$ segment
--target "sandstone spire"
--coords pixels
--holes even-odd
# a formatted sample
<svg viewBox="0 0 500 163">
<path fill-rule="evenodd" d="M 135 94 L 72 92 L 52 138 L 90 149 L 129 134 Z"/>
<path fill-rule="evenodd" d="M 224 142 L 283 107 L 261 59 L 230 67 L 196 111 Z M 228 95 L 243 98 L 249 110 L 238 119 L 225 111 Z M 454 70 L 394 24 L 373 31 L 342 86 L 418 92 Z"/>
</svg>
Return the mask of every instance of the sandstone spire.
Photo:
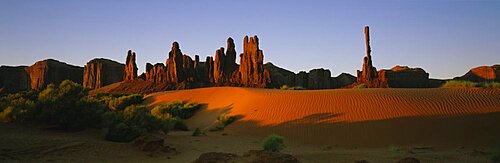
<svg viewBox="0 0 500 163">
<path fill-rule="evenodd" d="M 357 72 L 358 77 L 357 79 L 358 83 L 367 83 L 368 85 L 377 78 L 377 71 L 375 67 L 374 68 L 372 64 L 371 51 L 370 42 L 369 27 L 367 26 L 365 26 L 364 31 L 365 37 L 366 51 L 366 55 L 363 60 L 363 65 L 362 70 Z"/>
<path fill-rule="evenodd" d="M 137 71 L 138 69 L 136 63 L 136 53 L 131 50 L 128 50 L 127 55 L 124 73 L 124 80 L 127 81 L 133 80 L 137 78 Z"/>
<path fill-rule="evenodd" d="M 269 72 L 263 68 L 263 51 L 259 49 L 259 40 L 257 36 L 251 37 L 245 36 L 243 46 L 244 51 L 241 55 L 240 54 L 241 58 L 239 70 L 241 79 L 241 85 L 247 87 L 266 87 L 270 83 L 270 79 Z"/>
</svg>

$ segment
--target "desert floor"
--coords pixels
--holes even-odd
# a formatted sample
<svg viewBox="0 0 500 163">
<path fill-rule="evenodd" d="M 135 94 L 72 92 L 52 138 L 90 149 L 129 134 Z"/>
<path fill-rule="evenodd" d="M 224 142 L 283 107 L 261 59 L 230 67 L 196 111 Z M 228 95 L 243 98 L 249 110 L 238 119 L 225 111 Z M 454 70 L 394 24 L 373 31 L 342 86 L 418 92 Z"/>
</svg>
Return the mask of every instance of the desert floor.
<svg viewBox="0 0 500 163">
<path fill-rule="evenodd" d="M 51 130 L 47 126 L 20 124 L 0 124 L 0 162 L 31 161 L 45 161 L 100 162 L 106 161 L 135 162 L 192 162 L 201 154 L 207 152 L 229 152 L 241 155 L 251 149 L 261 149 L 260 142 L 268 134 L 275 133 L 284 136 L 287 147 L 283 152 L 294 155 L 302 162 L 353 162 L 357 160 L 366 160 L 372 162 L 394 162 L 404 157 L 413 156 L 424 162 L 487 162 L 492 153 L 491 147 L 500 137 L 500 91 L 491 89 L 446 89 L 442 88 L 432 89 L 351 89 L 288 91 L 278 90 L 220 87 L 177 91 L 162 92 L 148 95 L 145 104 L 149 105 L 182 100 L 202 103 L 207 105 L 185 123 L 192 129 L 209 127 L 219 115 L 226 112 L 241 118 L 221 132 L 207 132 L 207 136 L 195 137 L 190 136 L 192 132 L 175 131 L 163 136 L 167 145 L 176 149 L 177 153 L 154 154 L 143 152 L 126 143 L 107 142 L 103 138 L 106 130 L 89 129 L 84 131 L 69 133 Z"/>
</svg>

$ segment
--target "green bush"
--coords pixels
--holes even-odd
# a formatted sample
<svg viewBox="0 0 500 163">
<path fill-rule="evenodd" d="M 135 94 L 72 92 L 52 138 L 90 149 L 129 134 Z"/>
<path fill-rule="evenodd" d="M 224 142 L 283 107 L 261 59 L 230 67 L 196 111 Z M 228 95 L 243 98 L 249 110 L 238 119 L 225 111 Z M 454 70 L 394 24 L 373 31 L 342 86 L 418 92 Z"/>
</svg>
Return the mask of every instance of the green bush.
<svg viewBox="0 0 500 163">
<path fill-rule="evenodd" d="M 108 105 L 110 109 L 115 110 L 122 110 L 126 108 L 127 106 L 140 104 L 143 100 L 143 96 L 138 94 L 133 94 L 129 95 L 123 96 L 116 98 L 115 98 L 111 101 L 110 101 Z"/>
<path fill-rule="evenodd" d="M 297 86 L 291 87 L 287 85 L 283 85 L 279 88 L 282 90 L 305 90 L 305 88 L 300 86 Z"/>
<path fill-rule="evenodd" d="M 450 80 L 443 84 L 442 88 L 443 87 L 473 87 L 490 88 L 500 88 L 500 83 L 498 82 L 476 82 L 460 80 Z"/>
<path fill-rule="evenodd" d="M 474 87 L 478 86 L 478 83 L 469 81 L 457 80 L 448 80 L 450 81 L 446 81 L 446 83 L 441 87 Z"/>
<path fill-rule="evenodd" d="M 195 112 L 201 108 L 201 105 L 197 103 L 185 102 L 171 102 L 171 103 L 156 105 L 151 111 L 152 114 L 158 118 L 161 118 L 166 119 L 172 117 L 178 117 L 182 119 L 186 119 L 189 118 L 194 115 Z"/>
<path fill-rule="evenodd" d="M 230 124 L 237 120 L 239 118 L 236 116 L 230 116 L 229 113 L 224 113 L 220 115 L 219 116 L 216 122 L 210 127 L 209 131 L 220 131 L 224 130 L 225 127 Z"/>
<path fill-rule="evenodd" d="M 484 88 L 500 88 L 500 82 L 485 82 L 487 83 L 483 83 L 482 86 Z"/>
<path fill-rule="evenodd" d="M 194 132 L 193 131 L 192 136 L 199 136 L 206 135 L 199 129 L 201 128 L 196 128 Z"/>
<path fill-rule="evenodd" d="M 274 134 L 270 134 L 272 135 L 267 136 L 264 140 L 262 144 L 263 149 L 266 151 L 275 152 L 279 152 L 285 148 L 284 142 L 284 138 L 281 136 Z"/>
<path fill-rule="evenodd" d="M 101 122 L 101 115 L 103 111 L 99 105 L 90 101 L 86 97 L 86 92 L 82 87 L 82 86 L 69 80 L 64 80 L 57 88 L 55 85 L 51 84 L 39 94 L 36 109 L 28 110 L 26 115 L 34 115 L 32 116 L 27 116 L 27 119 L 40 121 L 57 125 L 64 130 L 80 130 L 85 128 L 98 126 Z"/>
<path fill-rule="evenodd" d="M 367 88 L 369 87 L 365 84 L 363 83 L 355 86 L 353 87 L 357 89 Z"/>
<path fill-rule="evenodd" d="M 109 127 L 108 131 L 106 135 L 106 140 L 120 142 L 128 142 L 135 139 L 142 134 L 149 132 L 156 132 L 160 131 L 166 133 L 171 129 L 171 124 L 169 120 L 159 119 L 152 115 L 146 107 L 142 106 L 131 105 L 126 108 L 122 111 L 119 111 L 105 114 L 105 117 L 112 120 L 109 123 Z"/>
</svg>

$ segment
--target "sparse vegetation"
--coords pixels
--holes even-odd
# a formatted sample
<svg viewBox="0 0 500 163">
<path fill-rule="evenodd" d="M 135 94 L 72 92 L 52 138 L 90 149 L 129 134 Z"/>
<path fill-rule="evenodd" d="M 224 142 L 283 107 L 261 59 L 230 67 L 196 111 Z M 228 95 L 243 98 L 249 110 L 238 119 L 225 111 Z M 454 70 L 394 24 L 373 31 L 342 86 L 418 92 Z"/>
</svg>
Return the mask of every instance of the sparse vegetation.
<svg viewBox="0 0 500 163">
<path fill-rule="evenodd" d="M 68 131 L 80 130 L 91 127 L 98 127 L 109 128 L 106 136 L 106 140 L 121 142 L 128 142 L 147 132 L 161 132 L 166 133 L 172 129 L 183 130 L 189 130 L 182 120 L 191 117 L 201 106 L 200 104 L 184 102 L 175 102 L 159 106 L 152 109 L 139 104 L 143 102 L 143 96 L 138 94 L 126 95 L 100 94 L 90 98 L 87 91 L 80 85 L 69 80 L 65 80 L 58 86 L 51 84 L 45 89 L 39 92 L 31 91 L 13 94 L 0 95 L 0 122 L 20 122 L 29 121 L 55 125 L 59 128 Z"/>
<path fill-rule="evenodd" d="M 364 83 L 354 86 L 354 88 L 359 89 L 363 88 L 367 88 L 369 87 L 365 84 Z"/>
<path fill-rule="evenodd" d="M 443 87 L 471 87 L 488 88 L 500 88 L 500 83 L 498 82 L 481 82 L 479 83 L 470 81 L 458 80 L 450 80 L 443 84 L 442 88 Z"/>
<path fill-rule="evenodd" d="M 282 90 L 305 90 L 305 88 L 300 86 L 297 86 L 291 87 L 287 85 L 283 85 L 279 88 Z"/>
<path fill-rule="evenodd" d="M 264 150 L 274 152 L 279 152 L 285 148 L 284 142 L 284 138 L 281 136 L 274 134 L 270 134 L 272 135 L 268 135 L 263 141 L 262 146 Z"/>
<path fill-rule="evenodd" d="M 232 123 L 238 119 L 238 117 L 236 116 L 230 116 L 229 113 L 224 113 L 220 115 L 219 116 L 216 122 L 214 123 L 210 129 L 210 131 L 221 131 L 228 125 Z"/>
<path fill-rule="evenodd" d="M 193 131 L 192 136 L 201 136 L 206 134 L 200 130 L 202 129 L 199 128 L 196 128 L 194 132 Z"/>
<path fill-rule="evenodd" d="M 195 112 L 201 108 L 201 105 L 197 103 L 187 102 L 171 102 L 171 103 L 156 105 L 151 111 L 153 115 L 159 118 L 165 118 L 178 117 L 182 119 L 186 119 L 189 118 L 194 115 Z"/>
</svg>

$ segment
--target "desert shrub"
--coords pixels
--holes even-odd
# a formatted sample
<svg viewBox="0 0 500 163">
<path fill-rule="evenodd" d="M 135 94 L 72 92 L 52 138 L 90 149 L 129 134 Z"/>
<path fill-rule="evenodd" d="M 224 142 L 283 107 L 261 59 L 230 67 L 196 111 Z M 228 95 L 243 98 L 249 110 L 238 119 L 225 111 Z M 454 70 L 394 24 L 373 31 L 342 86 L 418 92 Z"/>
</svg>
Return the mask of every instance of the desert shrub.
<svg viewBox="0 0 500 163">
<path fill-rule="evenodd" d="M 263 141 L 262 146 L 264 150 L 274 152 L 279 152 L 285 148 L 284 142 L 284 138 L 281 136 L 274 134 L 270 134 L 272 135 L 268 135 Z"/>
<path fill-rule="evenodd" d="M 82 86 L 69 80 L 65 80 L 57 87 L 51 83 L 45 90 L 39 93 L 36 109 L 28 110 L 27 114 L 32 116 L 26 116 L 31 120 L 35 120 L 58 125 L 61 129 L 68 130 L 78 130 L 86 128 L 99 126 L 101 120 L 102 108 L 97 104 L 90 101 L 86 98 L 86 92 L 82 87 Z"/>
<path fill-rule="evenodd" d="M 160 131 L 165 133 L 169 131 L 171 127 L 169 120 L 159 119 L 152 115 L 146 107 L 142 106 L 131 105 L 126 108 L 122 111 L 118 111 L 110 113 L 105 114 L 106 119 L 110 119 L 108 131 L 105 138 L 110 141 L 123 142 L 128 142 L 136 138 L 142 134 L 149 132 L 156 132 Z"/>
<path fill-rule="evenodd" d="M 205 134 L 199 129 L 201 128 L 196 128 L 194 132 L 193 131 L 192 136 L 201 136 Z"/>
<path fill-rule="evenodd" d="M 365 84 L 364 83 L 354 86 L 354 88 L 359 89 L 363 88 L 367 88 L 369 87 Z"/>
<path fill-rule="evenodd" d="M 305 88 L 300 86 L 297 86 L 291 87 L 287 85 L 283 85 L 279 88 L 282 90 L 305 90 Z"/>
<path fill-rule="evenodd" d="M 36 105 L 35 103 L 30 96 L 23 93 L 17 93 L 15 94 L 11 94 L 7 96 L 6 96 L 2 99 L 0 99 L 1 102 L 2 100 L 1 108 L 6 108 L 1 110 L 0 111 L 0 121 L 7 123 L 8 122 L 18 121 L 22 121 L 28 117 L 28 113 L 32 110 L 35 109 Z"/>
<path fill-rule="evenodd" d="M 209 131 L 220 131 L 224 130 L 225 127 L 230 124 L 237 120 L 239 118 L 236 116 L 230 116 L 229 113 L 224 113 L 220 115 L 219 115 L 216 122 L 210 127 Z"/>
<path fill-rule="evenodd" d="M 12 112 L 14 109 L 14 108 L 10 106 L 0 112 L 0 122 L 9 123 L 7 122 L 12 122 L 13 120 L 12 116 Z"/>
<path fill-rule="evenodd" d="M 185 124 L 183 120 L 177 117 L 172 117 L 174 118 L 169 118 L 170 124 L 173 126 L 170 128 L 177 130 L 187 131 L 189 130 L 187 125 Z"/>
<path fill-rule="evenodd" d="M 109 128 L 107 133 L 105 137 L 105 139 L 109 141 L 120 142 L 129 142 L 140 136 L 141 134 L 145 133 L 144 129 L 137 128 L 139 127 L 135 125 L 126 124 L 128 123 L 121 122 L 121 123 L 112 124 Z"/>
<path fill-rule="evenodd" d="M 130 94 L 132 95 L 127 95 L 116 98 L 110 101 L 108 105 L 110 109 L 115 110 L 122 110 L 126 108 L 127 106 L 140 104 L 143 100 L 143 96 L 138 94 Z"/>
<path fill-rule="evenodd" d="M 474 87 L 478 86 L 478 83 L 469 81 L 459 80 L 448 80 L 450 81 L 446 81 L 446 83 L 441 87 Z"/>
<path fill-rule="evenodd" d="M 201 105 L 197 103 L 185 102 L 171 102 L 171 103 L 156 105 L 151 111 L 155 116 L 163 118 L 168 118 L 169 116 L 174 117 L 178 117 L 182 119 L 186 119 L 189 118 L 194 115 L 195 112 L 201 108 Z"/>
<path fill-rule="evenodd" d="M 500 88 L 500 82 L 486 82 L 481 85 L 483 88 Z"/>
</svg>

